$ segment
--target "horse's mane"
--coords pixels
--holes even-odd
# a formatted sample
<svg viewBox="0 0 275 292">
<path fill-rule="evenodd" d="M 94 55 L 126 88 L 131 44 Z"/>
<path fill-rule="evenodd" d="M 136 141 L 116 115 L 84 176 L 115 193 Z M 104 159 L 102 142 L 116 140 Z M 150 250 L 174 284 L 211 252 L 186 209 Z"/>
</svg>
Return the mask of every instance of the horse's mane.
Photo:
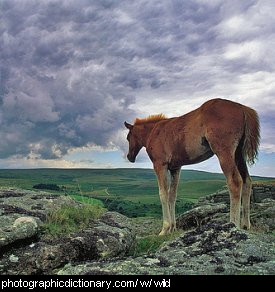
<svg viewBox="0 0 275 292">
<path fill-rule="evenodd" d="M 134 125 L 138 125 L 146 123 L 155 122 L 157 122 L 161 120 L 167 119 L 165 115 L 161 113 L 162 114 L 152 115 L 151 115 L 147 117 L 142 119 L 136 118 Z"/>
</svg>

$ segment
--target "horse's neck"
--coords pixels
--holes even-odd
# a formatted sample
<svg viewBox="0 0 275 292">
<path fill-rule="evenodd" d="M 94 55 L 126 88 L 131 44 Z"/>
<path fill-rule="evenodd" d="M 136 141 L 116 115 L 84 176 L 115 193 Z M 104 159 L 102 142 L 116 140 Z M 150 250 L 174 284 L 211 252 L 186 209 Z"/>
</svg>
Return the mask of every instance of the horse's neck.
<svg viewBox="0 0 275 292">
<path fill-rule="evenodd" d="M 156 122 L 146 123 L 146 125 L 144 125 L 144 130 L 142 134 L 142 143 L 144 147 L 146 147 L 148 140 L 152 131 L 155 126 L 159 121 L 154 121 Z"/>
</svg>

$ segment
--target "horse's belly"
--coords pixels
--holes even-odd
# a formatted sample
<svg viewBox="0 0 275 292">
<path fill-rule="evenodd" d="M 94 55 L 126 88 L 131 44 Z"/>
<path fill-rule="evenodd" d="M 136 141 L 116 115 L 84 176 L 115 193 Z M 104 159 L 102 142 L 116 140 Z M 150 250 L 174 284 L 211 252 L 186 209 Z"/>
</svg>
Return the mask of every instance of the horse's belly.
<svg viewBox="0 0 275 292">
<path fill-rule="evenodd" d="M 194 140 L 192 144 L 186 145 L 184 142 L 179 148 L 179 144 L 172 155 L 170 163 L 171 168 L 175 168 L 184 165 L 195 164 L 203 161 L 208 159 L 214 155 L 209 145 L 207 140 L 204 138 L 200 138 L 199 142 Z"/>
<path fill-rule="evenodd" d="M 184 158 L 183 165 L 194 164 L 199 163 L 208 159 L 214 155 L 214 154 L 210 148 L 209 150 L 205 152 L 202 154 L 195 156 L 191 157 L 187 157 L 185 160 Z"/>
</svg>

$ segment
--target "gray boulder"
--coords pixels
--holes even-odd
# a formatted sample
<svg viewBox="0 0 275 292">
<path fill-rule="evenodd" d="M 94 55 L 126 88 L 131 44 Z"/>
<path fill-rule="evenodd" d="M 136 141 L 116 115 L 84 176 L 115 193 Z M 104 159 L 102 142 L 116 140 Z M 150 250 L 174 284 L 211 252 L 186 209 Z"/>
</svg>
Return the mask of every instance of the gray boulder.
<svg viewBox="0 0 275 292">
<path fill-rule="evenodd" d="M 16 242 L 28 239 L 34 238 L 38 233 L 39 229 L 37 220 L 33 217 L 27 216 L 15 218 L 16 217 L 9 217 L 3 216 L 1 219 L 3 225 L 3 220 L 6 220 L 6 224 L 9 220 L 9 224 L 4 227 L 4 225 L 0 230 L 0 251 L 4 247 Z"/>
<path fill-rule="evenodd" d="M 177 221 L 177 228 L 184 230 L 189 230 L 193 228 L 200 227 L 205 224 L 211 221 L 219 221 L 224 219 L 227 215 L 228 211 L 228 207 L 226 204 L 220 203 L 218 204 L 212 204 L 202 205 L 192 209 L 179 216 L 176 221 Z"/>
<path fill-rule="evenodd" d="M 252 195 L 252 202 L 259 203 L 266 199 L 271 199 L 275 200 L 275 186 L 273 185 L 259 184 L 253 186 Z"/>
<path fill-rule="evenodd" d="M 222 189 L 212 194 L 208 195 L 204 197 L 199 198 L 198 203 L 198 205 L 211 204 L 217 204 L 221 203 L 229 205 L 230 203 L 230 201 L 229 192 L 227 188 Z"/>
</svg>

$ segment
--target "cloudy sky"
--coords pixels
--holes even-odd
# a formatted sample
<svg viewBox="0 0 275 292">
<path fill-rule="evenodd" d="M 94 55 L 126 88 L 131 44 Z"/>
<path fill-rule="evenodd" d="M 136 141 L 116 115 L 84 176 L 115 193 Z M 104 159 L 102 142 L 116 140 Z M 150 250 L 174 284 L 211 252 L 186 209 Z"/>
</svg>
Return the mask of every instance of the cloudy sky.
<svg viewBox="0 0 275 292">
<path fill-rule="evenodd" d="M 219 97 L 234 100 L 252 107 L 258 111 L 260 117 L 262 138 L 258 163 L 250 169 L 252 174 L 275 176 L 275 60 L 274 55 L 275 33 L 275 1 L 271 0 L 170 0 L 116 0 L 0 0 L 0 168 L 67 167 L 152 167 L 144 151 L 134 165 L 124 160 L 127 149 L 126 132 L 123 127 L 124 119 L 131 123 L 135 118 L 162 112 L 169 117 L 181 115 L 199 106 L 208 99 Z M 216 157 L 190 168 L 220 172 Z"/>
</svg>

